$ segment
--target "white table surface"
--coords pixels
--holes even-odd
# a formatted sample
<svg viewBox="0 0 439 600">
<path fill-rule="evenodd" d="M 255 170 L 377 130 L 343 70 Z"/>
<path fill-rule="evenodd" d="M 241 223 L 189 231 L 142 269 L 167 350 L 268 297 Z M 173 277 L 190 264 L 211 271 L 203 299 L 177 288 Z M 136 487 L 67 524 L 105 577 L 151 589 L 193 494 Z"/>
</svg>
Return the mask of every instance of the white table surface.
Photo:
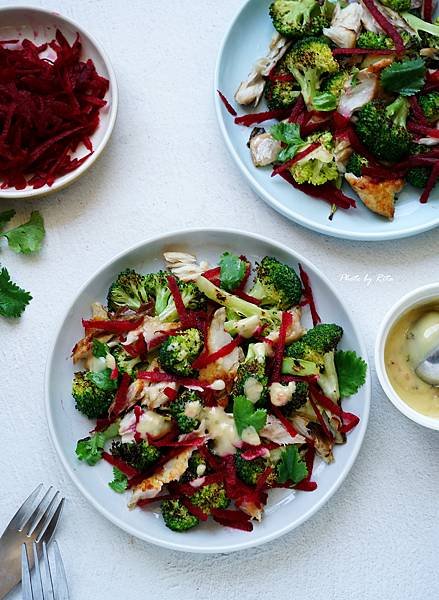
<svg viewBox="0 0 439 600">
<path fill-rule="evenodd" d="M 338 289 L 360 324 L 372 359 L 375 332 L 386 310 L 406 292 L 437 277 L 438 232 L 433 231 L 412 239 L 385 243 L 351 243 L 323 237 L 293 224 L 275 213 L 252 193 L 230 159 L 217 128 L 212 98 L 213 71 L 220 40 L 241 2 L 234 0 L 127 0 L 51 0 L 32 4 L 54 9 L 78 21 L 104 44 L 116 70 L 120 92 L 120 111 L 112 139 L 103 157 L 79 182 L 60 194 L 30 202 L 2 202 L 1 208 L 16 208 L 17 222 L 36 208 L 43 213 L 48 234 L 39 256 L 17 257 L 4 246 L 0 258 L 17 281 L 33 293 L 34 299 L 19 322 L 0 321 L 0 406 L 1 438 L 0 530 L 29 491 L 39 482 L 53 483 L 69 498 L 57 535 L 65 560 L 73 600 L 142 598 L 190 600 L 197 598 L 231 599 L 268 598 L 427 600 L 439 597 L 438 552 L 439 434 L 417 426 L 398 413 L 384 395 L 374 375 L 370 424 L 360 456 L 342 487 L 322 510 L 299 529 L 268 545 L 235 555 L 187 555 L 154 547 L 130 537 L 100 516 L 81 496 L 62 469 L 50 442 L 43 406 L 43 381 L 46 357 L 58 323 L 78 288 L 98 267 L 127 246 L 168 230 L 196 226 L 234 226 L 272 237 L 298 250 L 322 269 Z M 345 281 L 345 275 L 358 276 L 359 281 Z"/>
</svg>

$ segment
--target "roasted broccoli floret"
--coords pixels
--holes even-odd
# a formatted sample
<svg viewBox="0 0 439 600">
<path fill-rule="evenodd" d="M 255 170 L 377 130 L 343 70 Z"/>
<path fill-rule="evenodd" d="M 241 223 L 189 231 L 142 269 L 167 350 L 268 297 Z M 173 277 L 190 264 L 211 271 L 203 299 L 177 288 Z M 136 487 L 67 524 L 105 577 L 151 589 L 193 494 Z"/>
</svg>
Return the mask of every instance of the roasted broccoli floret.
<svg viewBox="0 0 439 600">
<path fill-rule="evenodd" d="M 318 383 L 326 395 L 334 400 L 339 400 L 338 380 L 334 360 L 334 354 L 337 346 L 343 334 L 343 329 L 339 326 L 335 324 L 318 324 L 307 332 L 301 339 L 288 346 L 286 350 L 286 357 L 296 360 L 302 360 L 315 363 L 320 372 Z"/>
<path fill-rule="evenodd" d="M 357 43 L 357 47 L 361 48 L 372 49 L 392 49 L 394 45 L 392 38 L 382 33 L 377 33 L 369 31 L 364 31 L 358 36 Z"/>
<path fill-rule="evenodd" d="M 300 280 L 293 268 L 279 261 L 275 258 L 266 256 L 262 260 L 257 267 L 256 280 L 249 294 L 259 300 L 261 306 L 281 310 L 287 310 L 299 303 L 302 295 L 302 288 Z"/>
<path fill-rule="evenodd" d="M 150 295 L 155 299 L 154 313 L 162 322 L 171 322 L 177 320 L 178 315 L 172 295 L 168 285 L 167 278 L 169 274 L 163 271 L 150 274 L 146 276 L 146 286 Z M 192 282 L 185 282 L 177 280 L 178 285 L 185 307 L 194 310 L 203 310 L 206 306 L 206 299 Z"/>
<path fill-rule="evenodd" d="M 426 185 L 429 178 L 431 172 L 431 168 L 425 167 L 415 167 L 408 170 L 405 176 L 405 179 L 408 183 L 417 188 L 424 189 Z"/>
<path fill-rule="evenodd" d="M 381 0 L 381 4 L 397 12 L 401 12 L 409 10 L 411 7 L 411 0 Z"/>
<path fill-rule="evenodd" d="M 249 343 L 247 354 L 244 362 L 240 363 L 234 383 L 232 393 L 233 397 L 244 395 L 255 404 L 262 405 L 266 402 L 268 395 L 268 378 L 266 374 L 266 352 L 264 343 Z"/>
<path fill-rule="evenodd" d="M 324 83 L 322 86 L 322 92 L 328 92 L 334 95 L 337 100 L 339 99 L 344 89 L 346 82 L 350 79 L 351 75 L 348 70 L 344 69 L 331 75 Z"/>
<path fill-rule="evenodd" d="M 333 56 L 329 45 L 319 38 L 307 38 L 296 43 L 290 51 L 285 55 L 285 64 L 300 86 L 305 103 L 310 107 L 312 104 L 312 99 L 316 96 L 320 89 L 323 77 L 325 75 L 337 72 L 339 69 L 339 65 Z"/>
<path fill-rule="evenodd" d="M 227 496 L 223 483 L 213 483 L 204 486 L 198 490 L 195 494 L 191 495 L 190 500 L 194 505 L 199 507 L 205 514 L 210 514 L 212 509 L 224 509 L 228 507 L 230 500 Z"/>
<path fill-rule="evenodd" d="M 326 3 L 321 4 L 316 0 L 274 0 L 269 10 L 275 29 L 284 36 L 290 38 L 320 34 L 323 28 L 329 26 L 330 20 L 330 10 Z"/>
<path fill-rule="evenodd" d="M 188 482 L 203 476 L 208 473 L 208 466 L 206 461 L 199 451 L 194 451 L 188 461 L 188 467 L 182 477 L 181 482 Z"/>
<path fill-rule="evenodd" d="M 265 96 L 269 110 L 287 108 L 292 106 L 300 93 L 298 86 L 288 69 L 286 68 L 284 59 L 282 59 L 276 67 L 267 82 L 265 88 Z"/>
<path fill-rule="evenodd" d="M 172 416 L 176 421 L 180 432 L 183 433 L 188 433 L 198 428 L 201 422 L 197 418 L 202 406 L 202 399 L 195 391 L 189 390 L 185 390 L 170 404 L 169 409 Z"/>
<path fill-rule="evenodd" d="M 111 352 L 115 359 L 118 370 L 121 373 L 126 373 L 132 376 L 134 368 L 141 362 L 141 358 L 139 356 L 135 357 L 130 356 L 126 351 L 122 345 L 118 345 L 111 349 Z"/>
<path fill-rule="evenodd" d="M 283 406 L 281 410 L 286 416 L 290 416 L 294 411 L 298 410 L 305 405 L 308 399 L 309 393 L 309 384 L 305 381 L 300 381 L 295 383 L 295 389 L 292 396 L 291 400 L 287 404 Z"/>
<path fill-rule="evenodd" d="M 439 118 L 439 91 L 434 91 L 427 94 L 423 95 L 419 97 L 419 104 L 426 118 L 430 123 L 435 123 Z"/>
<path fill-rule="evenodd" d="M 382 160 L 391 161 L 395 162 L 407 156 L 410 150 L 411 140 L 411 136 L 405 127 L 409 109 L 407 98 L 399 97 L 387 107 L 379 101 L 371 101 L 364 105 L 358 113 L 358 120 L 356 124 L 356 130 L 359 137 L 362 142 L 370 151 L 375 156 Z"/>
<path fill-rule="evenodd" d="M 315 142 L 321 142 L 318 147 L 296 163 L 290 168 L 290 172 L 296 182 L 301 184 L 306 183 L 314 185 L 322 185 L 329 181 L 334 181 L 338 179 L 339 174 L 333 150 L 333 139 L 332 135 L 329 131 L 315 134 L 307 137 L 306 141 L 310 143 Z"/>
<path fill-rule="evenodd" d="M 139 471 L 146 471 L 160 458 L 160 452 L 158 448 L 152 445 L 149 445 L 146 441 L 127 443 L 123 443 L 120 441 L 114 441 L 111 448 L 111 453 Z"/>
<path fill-rule="evenodd" d="M 189 328 L 175 335 L 169 336 L 161 346 L 159 353 L 159 360 L 163 369 L 168 372 L 185 377 L 193 375 L 195 371 L 192 367 L 192 364 L 202 351 L 203 347 L 203 337 L 199 330 L 194 328 Z"/>
<path fill-rule="evenodd" d="M 237 476 L 245 483 L 250 486 L 255 486 L 260 476 L 269 465 L 269 461 L 263 457 L 259 457 L 251 460 L 246 460 L 241 457 L 240 453 L 235 454 L 235 467 Z"/>
<path fill-rule="evenodd" d="M 351 173 L 358 177 L 362 177 L 362 167 L 368 165 L 368 160 L 364 157 L 354 152 L 351 155 L 346 165 L 346 172 Z"/>
<path fill-rule="evenodd" d="M 119 274 L 117 278 L 110 287 L 107 296 L 107 303 L 109 310 L 115 311 L 122 308 L 128 308 L 133 310 L 137 310 L 144 304 L 148 302 L 149 298 L 148 290 L 145 285 L 146 281 L 144 276 L 131 269 L 126 269 Z"/>
<path fill-rule="evenodd" d="M 76 403 L 76 408 L 89 418 L 98 418 L 106 416 L 114 397 L 114 392 L 103 390 L 99 388 L 91 381 L 87 377 L 86 371 L 75 373 L 72 385 L 72 395 Z"/>
<path fill-rule="evenodd" d="M 170 499 L 168 500 L 163 500 L 160 505 L 163 518 L 166 526 L 173 531 L 180 532 L 186 531 L 198 525 L 199 521 L 198 518 L 191 514 L 179 499 Z"/>
</svg>

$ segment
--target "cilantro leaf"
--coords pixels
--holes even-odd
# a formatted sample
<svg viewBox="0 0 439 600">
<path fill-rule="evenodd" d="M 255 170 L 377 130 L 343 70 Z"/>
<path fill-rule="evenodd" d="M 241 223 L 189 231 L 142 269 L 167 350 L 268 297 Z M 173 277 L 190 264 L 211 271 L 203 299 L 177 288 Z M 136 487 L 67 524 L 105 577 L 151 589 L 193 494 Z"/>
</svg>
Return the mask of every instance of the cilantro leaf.
<svg viewBox="0 0 439 600">
<path fill-rule="evenodd" d="M 380 78 L 382 86 L 386 91 L 391 92 L 398 93 L 403 96 L 410 96 L 419 92 L 424 85 L 426 70 L 425 63 L 422 58 L 411 59 L 400 62 L 394 62 L 383 70 Z"/>
<path fill-rule="evenodd" d="M 119 429 L 119 423 L 118 421 L 110 425 L 105 431 L 97 432 L 91 436 L 78 441 L 76 449 L 76 454 L 79 460 L 85 461 L 88 465 L 93 466 L 101 459 L 105 444 L 108 440 L 117 436 Z"/>
<path fill-rule="evenodd" d="M 239 257 L 228 252 L 222 254 L 219 261 L 220 267 L 220 284 L 223 289 L 230 292 L 237 288 L 245 276 L 246 270 L 246 262 Z"/>
<path fill-rule="evenodd" d="M 298 483 L 304 479 L 308 474 L 308 470 L 305 463 L 300 456 L 297 447 L 294 445 L 288 445 L 282 452 L 280 460 L 277 467 L 277 479 L 279 483 L 284 483 L 291 480 L 294 483 Z"/>
<path fill-rule="evenodd" d="M 256 411 L 254 404 L 244 396 L 237 396 L 234 400 L 233 411 L 233 415 L 237 431 L 240 437 L 244 429 L 252 426 L 257 432 L 265 426 L 267 418 L 267 411 L 264 409 L 257 409 Z"/>
<path fill-rule="evenodd" d="M 4 317 L 17 318 L 21 315 L 32 298 L 31 294 L 18 286 L 18 285 L 11 281 L 10 276 L 6 268 L 4 266 L 0 271 L 0 315 Z"/>
<path fill-rule="evenodd" d="M 312 100 L 312 103 L 315 108 L 320 111 L 331 111 L 337 109 L 337 99 L 335 95 L 329 92 L 323 92 L 325 93 L 320 93 L 314 96 Z"/>
<path fill-rule="evenodd" d="M 109 348 L 107 344 L 95 338 L 93 339 L 92 352 L 93 356 L 97 358 L 105 358 L 110 352 Z"/>
<path fill-rule="evenodd" d="M 338 351 L 335 355 L 335 362 L 339 385 L 340 395 L 342 398 L 350 396 L 356 393 L 358 390 L 366 382 L 367 363 L 353 351 Z"/>
<path fill-rule="evenodd" d="M 306 143 L 302 139 L 300 135 L 300 128 L 298 124 L 294 123 L 290 123 L 280 122 L 270 128 L 270 132 L 273 138 L 283 143 L 284 145 L 277 158 L 278 162 L 285 162 L 294 157 L 297 153 Z"/>
<path fill-rule="evenodd" d="M 111 379 L 111 369 L 107 368 L 100 372 L 87 372 L 86 378 L 99 388 L 105 391 L 111 391 L 116 390 L 118 386 L 117 379 Z"/>
<path fill-rule="evenodd" d="M 41 249 L 43 239 L 45 235 L 45 231 L 43 219 L 41 215 L 38 211 L 33 211 L 29 220 L 25 223 L 2 234 L 3 236 L 7 238 L 9 246 L 14 252 L 19 253 L 27 254 L 38 251 Z"/>
<path fill-rule="evenodd" d="M 126 475 L 116 467 L 113 467 L 113 481 L 109 482 L 109 487 L 118 493 L 123 493 L 127 489 L 128 485 L 128 479 Z"/>
<path fill-rule="evenodd" d="M 7 210 L 0 213 L 0 232 L 1 232 L 6 224 L 15 216 L 16 212 L 14 209 L 9 209 L 11 210 Z"/>
</svg>

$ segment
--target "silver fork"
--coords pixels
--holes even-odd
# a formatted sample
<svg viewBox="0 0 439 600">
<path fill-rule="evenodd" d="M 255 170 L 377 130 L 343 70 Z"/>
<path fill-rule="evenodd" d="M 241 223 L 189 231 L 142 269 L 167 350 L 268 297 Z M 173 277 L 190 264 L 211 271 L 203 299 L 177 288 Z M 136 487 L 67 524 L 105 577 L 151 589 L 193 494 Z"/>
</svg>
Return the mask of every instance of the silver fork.
<svg viewBox="0 0 439 600">
<path fill-rule="evenodd" d="M 43 484 L 40 484 L 25 501 L 13 517 L 0 539 L 0 600 L 4 598 L 21 580 L 21 548 L 24 543 L 30 548 L 35 541 L 39 553 L 41 553 L 43 541 L 48 545 L 52 538 L 59 520 L 64 503 L 64 499 L 59 492 L 54 490 L 52 486 L 48 489 L 40 499 Z M 30 567 L 33 567 L 33 556 L 30 556 Z"/>
<path fill-rule="evenodd" d="M 69 600 L 66 576 L 63 563 L 57 542 L 55 540 L 52 545 L 53 553 L 52 559 L 50 562 L 46 542 L 42 542 L 42 551 L 40 555 L 38 546 L 35 542 L 32 544 L 33 550 L 34 569 L 32 577 L 27 551 L 26 544 L 22 544 L 22 600 Z"/>
</svg>

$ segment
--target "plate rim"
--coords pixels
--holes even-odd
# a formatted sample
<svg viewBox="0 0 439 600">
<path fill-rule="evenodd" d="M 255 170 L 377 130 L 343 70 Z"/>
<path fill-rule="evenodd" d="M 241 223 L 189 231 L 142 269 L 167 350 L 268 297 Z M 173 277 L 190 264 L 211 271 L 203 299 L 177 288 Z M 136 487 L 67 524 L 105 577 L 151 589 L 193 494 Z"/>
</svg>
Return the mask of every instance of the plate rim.
<svg viewBox="0 0 439 600">
<path fill-rule="evenodd" d="M 399 231 L 379 232 L 363 232 L 348 231 L 339 228 L 318 223 L 302 215 L 293 209 L 288 209 L 258 182 L 242 160 L 234 146 L 225 126 L 225 116 L 232 118 L 226 110 L 218 94 L 218 90 L 221 90 L 220 83 L 220 74 L 228 41 L 237 22 L 249 5 L 256 2 L 256 0 L 246 0 L 239 9 L 228 25 L 220 45 L 215 67 L 213 93 L 214 97 L 215 111 L 219 127 L 229 152 L 238 168 L 253 190 L 263 201 L 289 220 L 299 224 L 315 232 L 340 239 L 371 242 L 401 239 L 420 234 L 433 229 L 439 226 L 439 209 L 437 219 L 424 224 L 406 228 Z"/>
<path fill-rule="evenodd" d="M 94 151 L 93 155 L 88 158 L 82 165 L 75 170 L 63 176 L 65 178 L 61 183 L 60 178 L 55 180 L 52 186 L 44 185 L 42 188 L 34 189 L 28 186 L 23 190 L 17 190 L 10 188 L 6 190 L 0 189 L 0 200 L 21 200 L 32 199 L 51 195 L 62 190 L 73 183 L 78 179 L 94 164 L 104 151 L 112 134 L 116 120 L 118 111 L 119 95 L 117 81 L 115 72 L 109 57 L 104 47 L 96 37 L 90 33 L 76 21 L 65 15 L 54 10 L 42 8 L 38 6 L 17 4 L 13 5 L 0 6 L 0 16 L 6 12 L 19 11 L 25 11 L 37 13 L 60 20 L 65 22 L 73 28 L 77 30 L 81 37 L 88 39 L 95 48 L 102 59 L 108 72 L 108 77 L 112 95 L 107 128 L 99 145 Z"/>
<path fill-rule="evenodd" d="M 298 527 L 316 513 L 337 491 L 352 468 L 361 448 L 367 429 L 370 411 L 371 397 L 371 369 L 365 344 L 361 332 L 351 316 L 351 311 L 346 312 L 359 343 L 359 350 L 368 367 L 364 391 L 364 401 L 360 432 L 352 447 L 347 461 L 335 482 L 320 499 L 316 502 L 298 519 L 256 540 L 249 539 L 224 545 L 186 547 L 184 543 L 160 539 L 138 530 L 111 513 L 104 505 L 98 502 L 82 483 L 65 458 L 58 440 L 51 412 L 51 402 L 50 381 L 55 359 L 55 349 L 62 332 L 64 324 L 78 299 L 87 287 L 109 267 L 118 260 L 153 243 L 168 240 L 177 235 L 186 234 L 227 234 L 237 235 L 267 244 L 284 252 L 316 273 L 334 295 L 341 306 L 345 306 L 340 295 L 323 272 L 310 261 L 284 244 L 262 235 L 237 229 L 196 227 L 198 228 L 173 230 L 157 236 L 152 236 L 131 246 L 115 255 L 95 271 L 80 287 L 59 320 L 50 344 L 44 373 L 44 401 L 46 418 L 52 444 L 65 470 L 77 488 L 94 508 L 111 522 L 130 535 L 147 542 L 168 549 L 191 553 L 207 554 L 230 553 L 262 545 L 278 538 Z"/>
</svg>

